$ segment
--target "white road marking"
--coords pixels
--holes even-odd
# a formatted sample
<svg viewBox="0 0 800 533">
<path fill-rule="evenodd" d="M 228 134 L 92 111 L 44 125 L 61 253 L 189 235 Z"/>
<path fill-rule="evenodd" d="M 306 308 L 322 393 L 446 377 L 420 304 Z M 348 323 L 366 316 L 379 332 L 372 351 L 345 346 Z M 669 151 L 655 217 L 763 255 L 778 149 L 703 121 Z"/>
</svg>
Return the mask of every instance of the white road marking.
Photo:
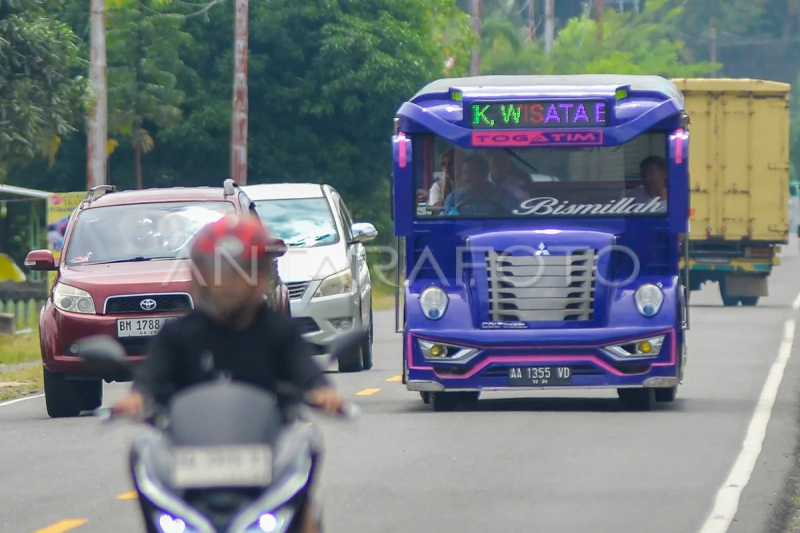
<svg viewBox="0 0 800 533">
<path fill-rule="evenodd" d="M 699 533 L 726 533 L 737 511 L 742 492 L 748 483 L 763 445 L 768 425 L 783 376 L 792 351 L 795 334 L 796 323 L 793 318 L 785 323 L 784 336 L 776 359 L 771 368 L 761 393 L 747 432 L 742 449 L 727 479 L 717 493 L 714 507 Z M 800 301 L 800 297 L 795 302 Z"/>
<path fill-rule="evenodd" d="M 25 401 L 37 398 L 40 398 L 44 396 L 44 394 L 38 394 L 36 395 L 28 396 L 21 398 L 0 403 L 0 407 L 8 406 L 14 404 Z"/>
<path fill-rule="evenodd" d="M 795 310 L 800 310 L 800 294 L 799 294 L 792 304 L 792 309 Z"/>
</svg>

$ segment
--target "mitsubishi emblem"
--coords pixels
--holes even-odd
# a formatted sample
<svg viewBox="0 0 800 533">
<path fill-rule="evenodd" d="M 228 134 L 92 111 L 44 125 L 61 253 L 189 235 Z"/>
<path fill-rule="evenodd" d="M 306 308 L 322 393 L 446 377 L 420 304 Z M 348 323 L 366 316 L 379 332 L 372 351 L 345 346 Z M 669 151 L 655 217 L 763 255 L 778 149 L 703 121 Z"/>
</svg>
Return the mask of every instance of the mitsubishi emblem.
<svg viewBox="0 0 800 533">
<path fill-rule="evenodd" d="M 550 253 L 547 249 L 543 243 L 539 243 L 538 250 L 535 251 L 534 255 L 537 256 L 545 255 L 546 256 L 550 255 Z"/>
<path fill-rule="evenodd" d="M 140 302 L 140 306 L 143 310 L 147 311 L 151 311 L 155 309 L 157 306 L 157 302 L 153 299 L 145 299 Z"/>
</svg>

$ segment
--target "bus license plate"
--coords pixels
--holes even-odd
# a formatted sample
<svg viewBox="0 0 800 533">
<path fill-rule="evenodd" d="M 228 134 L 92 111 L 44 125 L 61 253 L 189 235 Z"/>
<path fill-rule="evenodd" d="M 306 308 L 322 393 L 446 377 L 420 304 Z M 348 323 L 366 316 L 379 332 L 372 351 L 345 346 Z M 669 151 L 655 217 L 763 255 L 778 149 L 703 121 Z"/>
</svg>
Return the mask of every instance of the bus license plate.
<svg viewBox="0 0 800 533">
<path fill-rule="evenodd" d="M 572 384 L 572 376 L 570 367 L 557 367 L 548 366 L 544 367 L 513 367 L 509 368 L 509 386 L 563 386 Z"/>
<path fill-rule="evenodd" d="M 117 336 L 121 338 L 153 336 L 157 334 L 161 327 L 168 322 L 176 319 L 178 317 L 155 317 L 151 318 L 117 319 Z"/>
</svg>

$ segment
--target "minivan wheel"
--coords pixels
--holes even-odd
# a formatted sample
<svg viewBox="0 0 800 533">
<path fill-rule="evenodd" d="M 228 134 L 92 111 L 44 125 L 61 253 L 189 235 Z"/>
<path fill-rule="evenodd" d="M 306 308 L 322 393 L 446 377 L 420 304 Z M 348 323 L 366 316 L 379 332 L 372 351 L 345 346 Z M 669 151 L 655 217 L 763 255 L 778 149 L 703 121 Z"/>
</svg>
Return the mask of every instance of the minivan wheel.
<svg viewBox="0 0 800 533">
<path fill-rule="evenodd" d="M 370 370 L 373 366 L 373 349 L 374 327 L 372 312 L 370 310 L 370 315 L 369 334 L 361 348 L 361 352 L 363 364 L 363 370 Z"/>
<path fill-rule="evenodd" d="M 81 397 L 77 381 L 68 381 L 63 374 L 53 373 L 43 367 L 43 377 L 46 407 L 48 415 L 52 418 L 74 417 L 79 415 L 81 411 Z"/>
</svg>

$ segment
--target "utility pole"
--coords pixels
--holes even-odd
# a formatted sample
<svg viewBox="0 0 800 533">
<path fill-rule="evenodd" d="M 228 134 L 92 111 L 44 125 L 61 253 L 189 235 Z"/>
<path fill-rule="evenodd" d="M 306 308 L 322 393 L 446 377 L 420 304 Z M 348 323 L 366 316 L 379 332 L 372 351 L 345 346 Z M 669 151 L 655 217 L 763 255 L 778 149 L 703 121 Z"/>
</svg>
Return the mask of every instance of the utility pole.
<svg viewBox="0 0 800 533">
<path fill-rule="evenodd" d="M 473 21 L 473 29 L 478 37 L 478 41 L 476 46 L 471 53 L 471 57 L 470 76 L 477 76 L 480 74 L 481 56 L 482 32 L 482 16 L 483 0 L 472 0 L 472 4 L 471 8 Z"/>
<path fill-rule="evenodd" d="M 603 31 L 603 20 L 604 0 L 595 0 L 595 16 L 597 31 L 597 39 L 598 43 L 602 42 L 604 38 Z"/>
<path fill-rule="evenodd" d="M 90 83 L 95 93 L 89 118 L 87 145 L 87 189 L 107 183 L 108 129 L 107 76 L 105 12 L 105 0 L 91 0 L 90 9 L 90 24 L 91 28 L 90 47 Z"/>
<path fill-rule="evenodd" d="M 248 67 L 249 13 L 248 0 L 235 0 L 234 56 L 234 69 L 231 144 L 231 170 L 230 177 L 240 185 L 247 185 L 248 111 Z"/>
<path fill-rule="evenodd" d="M 554 6 L 555 0 L 545 0 L 545 51 L 549 54 L 553 51 L 554 43 Z"/>
<path fill-rule="evenodd" d="M 527 0 L 528 15 L 529 27 L 529 38 L 532 43 L 536 40 L 535 13 L 535 4 L 536 0 Z"/>
<path fill-rule="evenodd" d="M 712 27 L 710 31 L 710 58 L 712 63 L 717 63 L 717 32 L 716 27 Z M 712 73 L 712 77 L 717 77 L 717 73 L 716 68 Z"/>
</svg>

